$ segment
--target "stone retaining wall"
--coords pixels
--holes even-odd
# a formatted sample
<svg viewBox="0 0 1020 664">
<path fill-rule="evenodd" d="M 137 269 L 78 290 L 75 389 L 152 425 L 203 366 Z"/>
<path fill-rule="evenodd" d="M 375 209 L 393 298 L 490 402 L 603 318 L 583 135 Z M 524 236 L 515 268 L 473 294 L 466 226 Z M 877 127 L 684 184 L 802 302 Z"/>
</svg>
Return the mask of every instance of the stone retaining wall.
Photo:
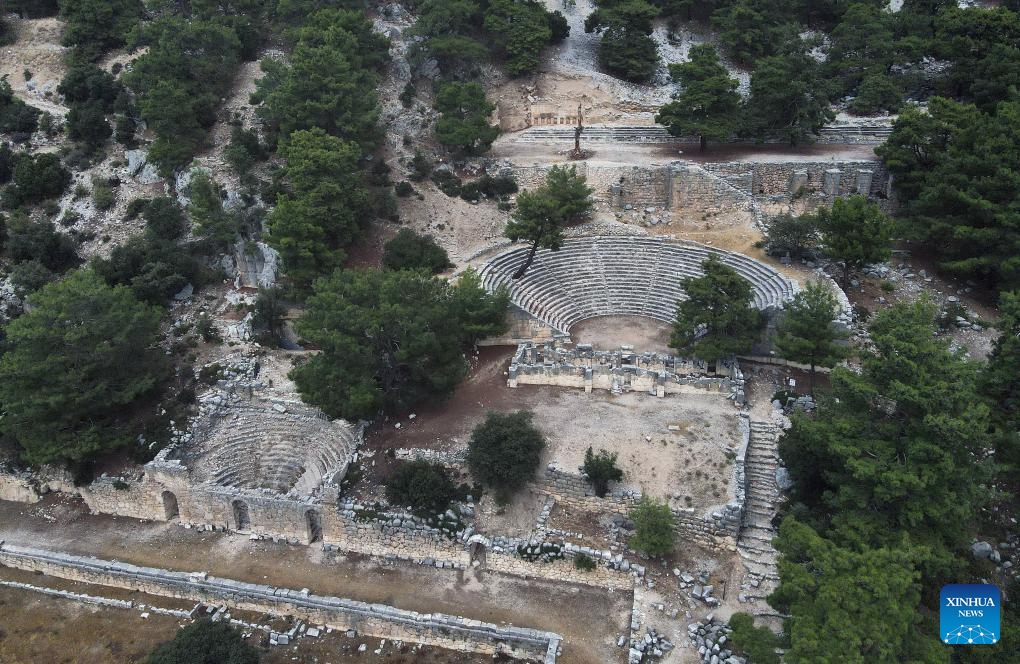
<svg viewBox="0 0 1020 664">
<path fill-rule="evenodd" d="M 32 475 L 27 473 L 18 473 L 4 469 L 0 469 L 0 500 L 27 503 L 37 503 L 41 498 L 37 483 Z"/>
<path fill-rule="evenodd" d="M 737 162 L 697 163 L 679 160 L 662 166 L 613 166 L 582 161 L 575 164 L 579 173 L 585 176 L 596 200 L 620 209 L 653 207 L 673 210 L 720 211 L 745 208 L 756 198 L 781 197 L 786 200 L 811 196 L 815 203 L 830 204 L 834 198 L 859 193 L 875 198 L 884 205 L 891 205 L 892 192 L 890 175 L 882 163 L 875 160 L 801 162 Z M 543 184 L 550 166 L 546 165 L 514 166 L 513 173 L 521 189 L 532 189 Z"/>
<path fill-rule="evenodd" d="M 214 603 L 224 603 L 239 609 L 288 615 L 341 630 L 354 629 L 369 636 L 428 644 L 450 649 L 490 654 L 501 652 L 517 657 L 537 658 L 549 664 L 554 664 L 561 637 L 554 633 L 524 628 L 506 627 L 438 613 L 426 614 L 346 599 L 312 594 L 307 589 L 293 590 L 214 577 L 202 572 L 179 572 L 8 545 L 0 543 L 0 563 L 8 566 L 78 581 L 139 591 L 154 595 Z"/>
<path fill-rule="evenodd" d="M 544 479 L 539 488 L 555 498 L 556 502 L 575 508 L 599 514 L 618 514 L 627 516 L 640 499 L 640 494 L 620 492 L 612 492 L 603 498 L 596 497 L 589 482 L 579 474 L 572 474 L 551 466 L 546 470 Z M 743 510 L 743 496 L 739 495 L 736 499 L 719 509 L 700 515 L 693 509 L 682 509 L 672 508 L 678 536 L 682 540 L 693 540 L 705 546 L 729 548 L 734 546 L 738 537 Z M 738 476 L 743 478 L 742 462 L 739 466 Z"/>
</svg>

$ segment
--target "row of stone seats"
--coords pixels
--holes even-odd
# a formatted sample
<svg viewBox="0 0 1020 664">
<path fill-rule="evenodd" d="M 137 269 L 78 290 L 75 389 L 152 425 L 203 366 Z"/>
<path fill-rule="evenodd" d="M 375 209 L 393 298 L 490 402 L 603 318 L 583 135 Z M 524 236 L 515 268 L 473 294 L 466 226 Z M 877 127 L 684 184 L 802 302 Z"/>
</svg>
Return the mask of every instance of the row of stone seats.
<svg viewBox="0 0 1020 664">
<path fill-rule="evenodd" d="M 510 287 L 512 302 L 559 330 L 566 332 L 578 321 L 596 316 L 617 315 L 643 315 L 668 322 L 674 319 L 677 302 L 686 298 L 682 285 L 685 278 L 702 276 L 701 263 L 713 254 L 751 283 L 754 297 L 753 304 L 760 309 L 783 305 L 795 292 L 795 286 L 772 268 L 743 255 L 714 249 L 693 243 L 679 243 L 656 237 L 601 236 L 567 239 L 559 252 L 540 250 L 525 276 L 515 282 L 510 277 L 526 259 L 528 247 L 512 248 L 492 258 L 481 270 L 483 285 L 491 291 L 504 284 Z"/>
<path fill-rule="evenodd" d="M 285 492 L 294 488 L 305 493 L 314 489 L 325 475 L 344 465 L 356 449 L 358 442 L 355 428 L 343 422 L 333 422 L 305 414 L 292 414 L 260 409 L 237 409 L 238 419 L 231 418 L 231 408 L 225 416 L 210 423 L 209 431 L 193 444 L 201 447 L 199 463 L 210 481 L 218 485 L 251 488 L 265 488 Z"/>
</svg>

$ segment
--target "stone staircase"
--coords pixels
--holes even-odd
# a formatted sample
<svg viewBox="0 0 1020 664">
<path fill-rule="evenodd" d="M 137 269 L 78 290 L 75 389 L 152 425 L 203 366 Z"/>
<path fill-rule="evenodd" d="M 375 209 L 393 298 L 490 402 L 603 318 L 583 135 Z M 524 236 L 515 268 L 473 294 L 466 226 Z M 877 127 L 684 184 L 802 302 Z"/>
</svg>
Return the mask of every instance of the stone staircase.
<svg viewBox="0 0 1020 664">
<path fill-rule="evenodd" d="M 780 494 L 776 481 L 776 471 L 779 464 L 778 447 L 779 429 L 773 423 L 751 420 L 750 425 L 750 435 L 745 462 L 746 492 L 743 520 L 738 543 L 738 549 L 747 570 L 740 592 L 740 601 L 748 605 L 743 609 L 750 613 L 765 617 L 778 615 L 764 600 L 778 585 L 778 573 L 776 563 L 777 553 L 771 543 L 777 532 L 772 524 Z"/>
</svg>

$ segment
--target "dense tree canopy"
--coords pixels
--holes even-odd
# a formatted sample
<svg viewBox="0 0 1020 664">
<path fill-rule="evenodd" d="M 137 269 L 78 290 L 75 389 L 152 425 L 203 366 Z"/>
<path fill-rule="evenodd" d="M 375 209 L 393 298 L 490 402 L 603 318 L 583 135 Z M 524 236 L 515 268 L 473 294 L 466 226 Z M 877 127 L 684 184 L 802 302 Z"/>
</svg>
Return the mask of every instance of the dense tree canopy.
<svg viewBox="0 0 1020 664">
<path fill-rule="evenodd" d="M 894 546 L 857 551 L 837 546 L 794 518 L 787 518 L 782 523 L 777 544 L 783 554 L 778 563 L 783 584 L 768 600 L 773 606 L 791 615 L 785 624 L 791 643 L 784 660 L 792 663 L 896 663 L 906 661 L 934 661 L 909 657 L 919 649 L 934 651 L 938 641 L 919 629 L 920 577 L 910 550 Z"/>
<path fill-rule="evenodd" d="M 499 128 L 490 124 L 489 116 L 495 109 L 495 105 L 486 99 L 485 91 L 481 84 L 472 82 L 467 83 L 451 82 L 439 86 L 436 93 L 435 107 L 442 114 L 436 123 L 435 129 L 436 137 L 441 144 L 458 153 L 469 155 L 481 154 L 487 151 L 499 133 Z"/>
<path fill-rule="evenodd" d="M 1020 211 L 1017 207 L 1015 191 L 1020 190 L 1020 102 L 1002 102 L 991 115 L 972 106 L 934 97 L 926 112 L 908 108 L 898 119 L 889 140 L 876 150 L 895 177 L 894 183 L 901 195 L 902 206 L 899 215 L 903 218 L 907 234 L 936 253 L 942 268 L 957 275 L 981 280 L 996 289 L 1010 289 L 1020 285 Z"/>
<path fill-rule="evenodd" d="M 712 362 L 749 351 L 760 332 L 761 316 L 751 305 L 753 294 L 751 284 L 712 254 L 701 266 L 705 276 L 684 278 L 683 286 L 688 298 L 677 303 L 676 317 L 669 345 L 682 353 Z"/>
<path fill-rule="evenodd" d="M 868 265 L 882 262 L 890 256 L 890 242 L 892 231 L 892 222 L 876 203 L 867 200 L 864 196 L 855 195 L 845 199 L 837 198 L 830 208 L 821 208 L 816 214 L 824 255 L 843 266 L 841 282 L 844 288 L 849 287 L 851 275 Z"/>
<path fill-rule="evenodd" d="M 108 50 L 124 45 L 128 34 L 137 24 L 140 19 L 143 9 L 141 0 L 60 0 L 60 14 L 65 23 L 62 39 L 64 46 L 76 47 L 78 53 L 88 59 L 96 59 Z"/>
<path fill-rule="evenodd" d="M 531 191 L 524 191 L 517 197 L 517 207 L 503 234 L 513 241 L 531 241 L 532 247 L 526 260 L 514 275 L 515 279 L 522 277 L 533 261 L 539 247 L 555 251 L 562 246 L 563 239 L 562 230 L 568 222 L 575 221 L 588 214 L 593 207 L 592 189 L 588 187 L 584 175 L 578 175 L 575 167 L 553 166 L 547 175 L 545 184 Z"/>
<path fill-rule="evenodd" d="M 296 331 L 322 351 L 294 369 L 292 374 L 303 397 L 332 416 L 355 420 L 374 417 L 381 412 L 401 412 L 420 402 L 438 399 L 448 394 L 465 374 L 467 367 L 463 351 L 470 339 L 454 286 L 418 271 L 338 271 L 316 282 L 314 294 L 308 300 L 308 310 L 296 324 Z"/>
<path fill-rule="evenodd" d="M 787 254 L 796 259 L 815 252 L 820 241 L 819 220 L 817 214 L 809 213 L 794 215 L 786 213 L 778 215 L 769 220 L 763 232 L 764 237 L 762 243 L 768 254 L 781 257 Z"/>
<path fill-rule="evenodd" d="M 187 164 L 204 143 L 206 132 L 215 121 L 220 97 L 229 87 L 242 55 L 242 43 L 229 22 L 221 19 L 193 20 L 180 16 L 169 15 L 146 24 L 134 34 L 131 45 L 135 47 L 147 46 L 148 50 L 133 61 L 131 71 L 124 74 L 123 80 L 137 95 L 140 115 L 157 135 L 147 156 L 160 167 L 161 174 L 167 175 Z"/>
<path fill-rule="evenodd" d="M 45 286 L 30 298 L 31 310 L 7 326 L 9 350 L 0 360 L 0 402 L 4 411 L 1 429 L 23 448 L 25 460 L 36 464 L 57 461 L 84 462 L 102 453 L 130 443 L 137 433 L 130 419 L 131 406 L 153 391 L 165 375 L 163 353 L 157 348 L 159 312 L 137 301 L 126 287 L 109 288 L 96 273 L 80 270 L 62 281 Z"/>
<path fill-rule="evenodd" d="M 829 106 L 828 81 L 822 77 L 819 63 L 806 54 L 800 52 L 763 58 L 759 60 L 751 76 L 750 95 L 745 105 L 746 111 L 745 129 L 750 135 L 760 139 L 779 139 L 794 145 L 809 142 L 827 122 L 833 121 L 835 115 Z"/>
<path fill-rule="evenodd" d="M 379 84 L 378 70 L 388 59 L 389 40 L 372 30 L 372 25 L 362 12 L 330 9 L 313 14 L 296 33 L 297 42 L 287 62 L 267 58 L 260 63 L 266 76 L 259 80 L 253 102 L 263 102 L 257 113 L 276 127 L 285 142 L 294 131 L 319 130 L 360 146 L 363 151 L 373 150 L 380 134 L 376 126 L 378 115 L 377 88 Z"/>
<path fill-rule="evenodd" d="M 385 243 L 382 261 L 383 265 L 390 270 L 405 269 L 422 269 L 433 274 L 437 274 L 452 266 L 446 251 L 429 236 L 419 234 L 408 228 L 402 228 L 395 237 Z"/>
<path fill-rule="evenodd" d="M 596 11 L 587 17 L 585 24 L 585 32 L 598 32 L 602 34 L 597 55 L 599 64 L 610 73 L 627 80 L 642 82 L 649 80 L 655 72 L 659 62 L 656 43 L 650 36 L 652 29 L 652 21 L 659 13 L 659 8 L 643 0 L 599 0 Z"/>
<path fill-rule="evenodd" d="M 674 94 L 673 101 L 660 108 L 655 120 L 659 123 L 665 125 L 670 133 L 677 136 L 696 135 L 700 138 L 701 149 L 704 150 L 709 140 L 724 140 L 734 134 L 740 120 L 740 97 L 737 91 L 738 81 L 730 77 L 728 70 L 720 63 L 714 47 L 708 43 L 691 46 L 688 62 L 669 65 L 671 75 L 681 88 Z"/>
<path fill-rule="evenodd" d="M 386 495 L 391 504 L 409 508 L 418 515 L 426 517 L 444 513 L 459 494 L 458 490 L 445 467 L 441 464 L 422 460 L 401 463 L 396 470 L 386 481 Z"/>
<path fill-rule="evenodd" d="M 935 338 L 935 307 L 923 300 L 913 304 L 897 304 L 878 313 L 868 328 L 876 350 L 862 356 L 862 374 L 838 367 L 831 372 L 832 399 L 821 400 L 817 417 L 797 416 L 789 433 L 780 441 L 780 451 L 797 483 L 792 493 L 795 501 L 811 507 L 811 515 L 842 540 L 857 545 L 881 546 L 894 543 L 902 532 L 910 532 L 914 541 L 937 549 L 957 542 L 966 535 L 954 524 L 964 522 L 986 496 L 980 485 L 990 476 L 984 451 L 991 448 L 989 410 L 977 394 L 978 367 L 950 349 L 946 340 Z"/>
<path fill-rule="evenodd" d="M 1017 496 L 1016 489 L 1020 487 L 1020 379 L 1020 291 L 1003 292 L 1000 299 L 998 328 L 1000 333 L 988 358 L 988 364 L 981 376 L 981 391 L 993 402 L 992 419 L 998 430 L 997 435 L 996 462 L 1002 466 L 1003 474 L 1009 481 L 1008 491 Z"/>
<path fill-rule="evenodd" d="M 454 300 L 453 304 L 466 342 L 472 344 L 481 339 L 501 334 L 507 330 L 506 314 L 510 299 L 509 291 L 506 286 L 502 286 L 491 294 L 486 291 L 479 275 L 473 268 L 467 268 L 458 277 L 453 295 Z"/>
<path fill-rule="evenodd" d="M 205 170 L 194 170 L 187 188 L 188 203 L 187 211 L 194 225 L 194 234 L 208 244 L 210 249 L 218 253 L 231 247 L 239 232 L 237 217 L 224 208 L 221 188 Z"/>
<path fill-rule="evenodd" d="M 71 180 L 71 175 L 61 163 L 58 155 L 51 153 L 40 153 L 36 154 L 22 154 L 15 161 L 12 176 L 12 181 L 4 191 L 3 200 L 4 205 L 10 208 L 38 203 L 61 195 Z"/>
<path fill-rule="evenodd" d="M 145 202 L 142 212 L 146 225 L 146 231 L 113 248 L 108 258 L 95 258 L 92 262 L 92 269 L 102 276 L 110 286 L 127 285 L 139 300 L 155 305 L 163 305 L 190 282 L 196 286 L 200 276 L 200 265 L 188 247 L 182 246 L 181 241 L 188 228 L 187 221 L 176 201 L 167 197 L 159 197 Z"/>
<path fill-rule="evenodd" d="M 804 290 L 800 291 L 785 308 L 776 343 L 778 353 L 781 357 L 810 366 L 810 392 L 814 393 L 815 367 L 833 367 L 848 351 L 843 342 L 848 335 L 846 331 L 837 328 L 835 320 L 840 310 L 835 297 L 827 286 L 821 282 L 809 282 Z"/>
<path fill-rule="evenodd" d="M 655 501 L 647 496 L 643 496 L 630 515 L 635 525 L 635 533 L 629 543 L 630 547 L 643 552 L 653 557 L 659 557 L 667 555 L 672 552 L 676 544 L 675 518 L 667 503 Z"/>
<path fill-rule="evenodd" d="M 15 96 L 6 75 L 0 76 L 0 133 L 17 133 L 30 134 L 37 129 L 40 111 L 34 107 L 27 104 Z"/>
<path fill-rule="evenodd" d="M 341 265 L 345 255 L 343 249 L 355 239 L 368 221 L 368 194 L 362 179 L 358 163 L 360 152 L 357 146 L 330 135 L 321 129 L 293 132 L 288 143 L 282 146 L 279 153 L 287 161 L 282 173 L 290 191 L 279 197 L 269 220 L 269 243 L 280 253 L 285 273 L 301 287 L 308 287 L 316 277 L 327 274 Z"/>
<path fill-rule="evenodd" d="M 52 221 L 46 220 L 34 221 L 25 214 L 13 214 L 6 232 L 7 256 L 16 263 L 34 261 L 41 264 L 54 273 L 60 273 L 78 264 L 79 259 L 75 242 L 71 237 L 58 231 Z"/>
</svg>

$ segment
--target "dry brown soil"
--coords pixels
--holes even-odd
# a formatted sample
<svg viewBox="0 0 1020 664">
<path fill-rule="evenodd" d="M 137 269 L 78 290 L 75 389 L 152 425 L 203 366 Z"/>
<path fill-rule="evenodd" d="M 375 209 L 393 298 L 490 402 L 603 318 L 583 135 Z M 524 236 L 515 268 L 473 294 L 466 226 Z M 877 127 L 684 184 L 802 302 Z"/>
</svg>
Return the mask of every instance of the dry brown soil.
<svg viewBox="0 0 1020 664">
<path fill-rule="evenodd" d="M 523 579 L 482 571 L 464 573 L 405 565 L 387 564 L 363 557 L 327 554 L 313 547 L 296 547 L 268 542 L 251 542 L 244 536 L 186 530 L 175 524 L 151 523 L 122 517 L 90 516 L 77 498 L 51 497 L 34 506 L 0 501 L 0 540 L 24 546 L 34 546 L 170 569 L 208 572 L 216 576 L 297 589 L 308 587 L 315 593 L 339 596 L 424 612 L 442 612 L 490 622 L 550 630 L 565 636 L 563 663 L 571 664 L 618 661 L 621 656 L 614 638 L 625 629 L 631 604 L 631 594 L 581 586 Z"/>
</svg>

